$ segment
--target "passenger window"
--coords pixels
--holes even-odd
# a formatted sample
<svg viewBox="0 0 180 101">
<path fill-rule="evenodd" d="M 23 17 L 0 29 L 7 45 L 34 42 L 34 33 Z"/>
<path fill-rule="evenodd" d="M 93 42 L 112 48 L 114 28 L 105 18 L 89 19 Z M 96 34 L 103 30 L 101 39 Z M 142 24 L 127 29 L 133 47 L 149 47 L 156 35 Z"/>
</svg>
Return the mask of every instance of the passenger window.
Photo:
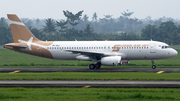
<svg viewBox="0 0 180 101">
<path fill-rule="evenodd" d="M 54 49 L 54 47 L 51 48 Z"/>
</svg>

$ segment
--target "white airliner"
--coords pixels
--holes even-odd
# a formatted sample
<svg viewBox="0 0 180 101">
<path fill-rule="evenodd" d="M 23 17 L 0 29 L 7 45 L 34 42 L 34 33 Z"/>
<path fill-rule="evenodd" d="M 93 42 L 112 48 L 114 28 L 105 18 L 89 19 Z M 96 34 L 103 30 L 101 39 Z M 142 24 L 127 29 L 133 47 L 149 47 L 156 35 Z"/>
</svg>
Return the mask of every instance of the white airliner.
<svg viewBox="0 0 180 101">
<path fill-rule="evenodd" d="M 92 64 L 88 65 L 90 69 L 97 69 L 101 67 L 101 65 L 105 65 L 114 66 L 121 65 L 123 60 L 126 60 L 126 62 L 129 62 L 129 60 L 151 60 L 152 62 L 152 68 L 155 69 L 156 67 L 154 64 L 154 60 L 157 59 L 164 59 L 171 58 L 177 55 L 177 51 L 171 48 L 166 44 L 162 42 L 154 41 L 42 41 L 37 39 L 28 29 L 18 17 L 14 14 L 7 14 L 8 17 L 12 34 L 14 42 L 14 43 L 5 44 L 5 48 L 37 56 L 54 59 L 65 60 L 77 60 L 92 61 Z"/>
</svg>

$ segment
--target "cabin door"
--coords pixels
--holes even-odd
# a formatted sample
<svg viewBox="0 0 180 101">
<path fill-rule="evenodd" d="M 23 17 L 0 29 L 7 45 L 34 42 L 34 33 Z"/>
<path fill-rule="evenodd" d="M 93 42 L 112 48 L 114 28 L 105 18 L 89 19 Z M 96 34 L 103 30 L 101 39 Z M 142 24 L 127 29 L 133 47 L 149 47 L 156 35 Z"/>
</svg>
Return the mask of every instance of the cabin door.
<svg viewBox="0 0 180 101">
<path fill-rule="evenodd" d="M 150 53 L 156 53 L 156 43 L 151 43 L 150 46 Z"/>
</svg>

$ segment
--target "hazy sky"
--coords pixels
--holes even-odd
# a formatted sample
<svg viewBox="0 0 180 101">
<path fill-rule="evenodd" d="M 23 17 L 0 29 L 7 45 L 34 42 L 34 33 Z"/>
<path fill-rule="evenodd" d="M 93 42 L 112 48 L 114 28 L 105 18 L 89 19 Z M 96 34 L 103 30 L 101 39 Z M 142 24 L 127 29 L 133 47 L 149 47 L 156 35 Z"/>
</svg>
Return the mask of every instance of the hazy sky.
<svg viewBox="0 0 180 101">
<path fill-rule="evenodd" d="M 143 19 L 147 17 L 147 16 L 151 16 L 153 20 L 164 16 L 169 17 L 175 18 L 176 19 L 180 19 L 180 0 L 0 0 L 0 17 L 6 17 L 6 14 L 16 14 L 21 18 L 37 18 L 44 19 L 48 18 L 61 19 L 65 19 L 64 15 L 63 14 L 63 10 L 68 10 L 74 13 L 76 13 L 81 10 L 84 10 L 83 15 L 86 14 L 89 16 L 89 20 L 91 20 L 93 13 L 96 12 L 98 16 L 98 18 L 103 18 L 105 14 L 106 15 L 113 15 L 113 18 L 118 18 L 121 14 L 122 16 L 121 12 L 125 11 L 128 9 L 130 11 L 134 11 L 134 13 L 131 18 L 137 17 L 135 18 Z"/>
</svg>

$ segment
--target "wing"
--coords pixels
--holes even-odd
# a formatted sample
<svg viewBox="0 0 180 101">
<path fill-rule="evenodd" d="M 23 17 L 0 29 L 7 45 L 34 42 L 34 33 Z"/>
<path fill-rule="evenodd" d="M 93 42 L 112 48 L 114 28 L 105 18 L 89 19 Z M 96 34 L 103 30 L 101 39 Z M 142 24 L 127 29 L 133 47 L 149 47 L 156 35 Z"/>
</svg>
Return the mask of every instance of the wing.
<svg viewBox="0 0 180 101">
<path fill-rule="evenodd" d="M 91 51 L 84 51 L 70 50 L 65 50 L 71 52 L 74 54 L 84 55 L 89 57 L 92 58 L 104 57 L 109 56 L 119 56 L 126 57 L 126 54 L 118 52 L 105 52 Z"/>
</svg>

